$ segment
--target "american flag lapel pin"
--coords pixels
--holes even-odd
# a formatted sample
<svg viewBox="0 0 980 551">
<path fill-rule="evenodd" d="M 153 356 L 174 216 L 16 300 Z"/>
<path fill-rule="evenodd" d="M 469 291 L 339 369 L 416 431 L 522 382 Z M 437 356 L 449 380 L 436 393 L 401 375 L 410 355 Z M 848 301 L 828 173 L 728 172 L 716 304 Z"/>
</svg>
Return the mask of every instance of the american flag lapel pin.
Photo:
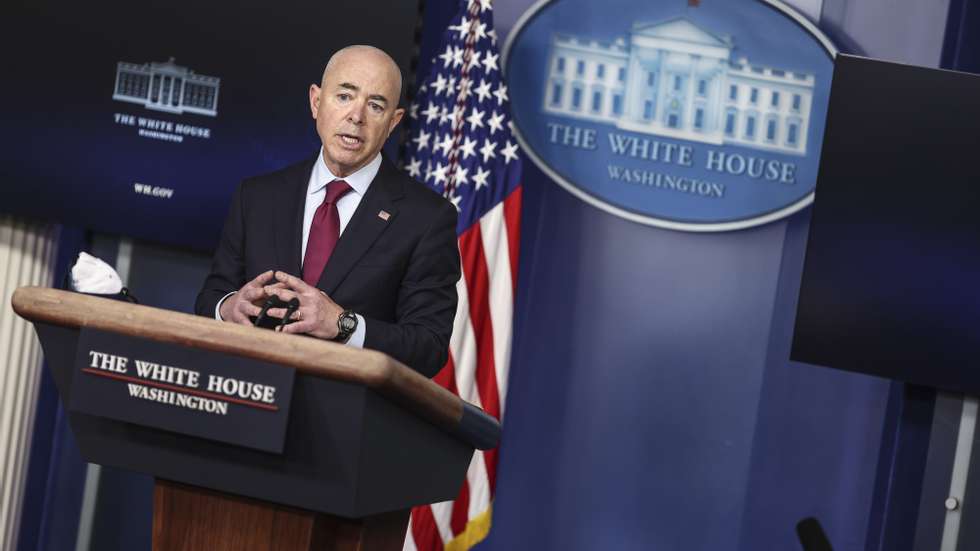
<svg viewBox="0 0 980 551">
<path fill-rule="evenodd" d="M 384 221 L 388 221 L 391 215 L 387 211 L 383 210 L 379 210 L 378 217 Z"/>
</svg>

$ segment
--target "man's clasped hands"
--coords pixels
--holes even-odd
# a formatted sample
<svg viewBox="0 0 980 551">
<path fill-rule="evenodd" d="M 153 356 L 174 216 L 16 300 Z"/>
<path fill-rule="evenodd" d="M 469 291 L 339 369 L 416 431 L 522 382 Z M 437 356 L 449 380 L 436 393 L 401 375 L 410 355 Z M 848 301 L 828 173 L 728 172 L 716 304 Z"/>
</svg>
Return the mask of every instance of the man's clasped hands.
<svg viewBox="0 0 980 551">
<path fill-rule="evenodd" d="M 226 298 L 220 306 L 219 314 L 223 320 L 245 325 L 252 325 L 251 317 L 258 316 L 263 306 L 270 297 L 276 296 L 286 303 L 295 298 L 299 300 L 300 307 L 289 318 L 294 321 L 282 327 L 284 333 L 306 334 L 328 340 L 334 339 L 338 334 L 338 319 L 344 309 L 333 301 L 326 293 L 299 278 L 284 272 L 268 270 L 247 283 L 236 293 Z M 270 308 L 267 312 L 268 316 L 281 319 L 286 313 L 286 308 Z"/>
</svg>

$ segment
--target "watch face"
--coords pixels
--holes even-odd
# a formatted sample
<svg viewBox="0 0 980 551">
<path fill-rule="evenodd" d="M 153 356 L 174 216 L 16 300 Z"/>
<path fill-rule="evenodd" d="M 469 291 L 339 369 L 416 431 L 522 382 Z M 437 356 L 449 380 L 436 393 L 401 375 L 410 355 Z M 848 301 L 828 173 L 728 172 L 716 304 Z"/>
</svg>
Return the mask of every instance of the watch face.
<svg viewBox="0 0 980 551">
<path fill-rule="evenodd" d="M 339 318 L 339 323 L 342 330 L 346 332 L 352 332 L 356 327 L 357 321 L 356 317 L 352 314 L 344 314 Z"/>
</svg>

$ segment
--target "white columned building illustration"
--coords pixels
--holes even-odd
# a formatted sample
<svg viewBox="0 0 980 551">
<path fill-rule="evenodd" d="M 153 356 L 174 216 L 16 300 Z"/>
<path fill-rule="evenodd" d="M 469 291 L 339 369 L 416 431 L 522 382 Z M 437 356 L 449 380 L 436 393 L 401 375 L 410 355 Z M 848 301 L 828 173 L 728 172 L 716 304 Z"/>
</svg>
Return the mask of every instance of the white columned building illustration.
<svg viewBox="0 0 980 551">
<path fill-rule="evenodd" d="M 174 113 L 193 113 L 210 116 L 217 116 L 217 104 L 220 81 L 218 77 L 197 74 L 187 68 L 176 65 L 172 57 L 169 61 L 146 63 L 142 65 L 124 62 L 118 62 L 113 96 L 114 100 L 140 104 L 149 109 Z"/>
<path fill-rule="evenodd" d="M 735 145 L 799 155 L 806 154 L 808 126 L 815 80 L 814 75 L 753 64 L 745 57 L 733 61 L 734 38 L 717 36 L 681 17 L 658 23 L 634 25 L 628 39 L 619 38 L 609 43 L 563 35 L 552 36 L 543 108 L 547 113 L 611 124 L 625 130 L 719 145 Z"/>
</svg>

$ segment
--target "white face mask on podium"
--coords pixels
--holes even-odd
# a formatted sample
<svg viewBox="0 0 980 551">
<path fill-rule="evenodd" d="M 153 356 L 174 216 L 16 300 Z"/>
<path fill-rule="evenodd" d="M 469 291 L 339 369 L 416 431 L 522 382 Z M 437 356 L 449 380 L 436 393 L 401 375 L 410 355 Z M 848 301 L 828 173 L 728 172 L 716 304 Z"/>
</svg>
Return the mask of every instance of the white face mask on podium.
<svg viewBox="0 0 980 551">
<path fill-rule="evenodd" d="M 101 259 L 84 252 L 80 252 L 77 260 L 67 276 L 67 285 L 69 289 L 77 292 L 121 300 L 133 303 L 140 303 L 122 283 L 121 279 L 115 269 Z"/>
<path fill-rule="evenodd" d="M 70 281 L 72 289 L 82 293 L 104 295 L 115 295 L 122 292 L 123 286 L 121 279 L 116 271 L 106 262 L 85 252 L 80 252 L 77 261 L 71 270 Z"/>
</svg>

